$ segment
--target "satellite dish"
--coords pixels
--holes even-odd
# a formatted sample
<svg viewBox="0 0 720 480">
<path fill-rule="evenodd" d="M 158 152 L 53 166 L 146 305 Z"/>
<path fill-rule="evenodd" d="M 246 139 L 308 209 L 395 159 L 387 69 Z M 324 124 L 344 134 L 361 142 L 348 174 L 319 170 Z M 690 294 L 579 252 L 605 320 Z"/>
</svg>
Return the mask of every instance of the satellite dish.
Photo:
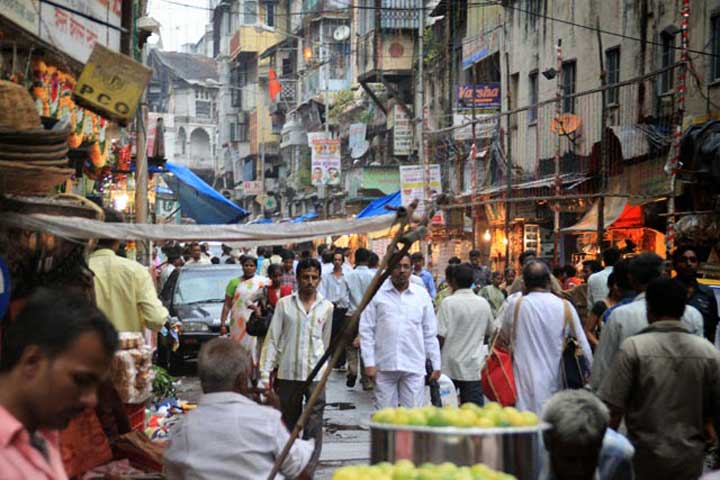
<svg viewBox="0 0 720 480">
<path fill-rule="evenodd" d="M 550 127 L 551 131 L 560 135 L 567 135 L 574 132 L 580 128 L 582 121 L 577 115 L 566 113 L 557 118 L 552 118 Z"/>
<path fill-rule="evenodd" d="M 335 29 L 335 30 L 333 34 L 333 38 L 338 42 L 343 41 L 349 38 L 351 32 L 350 28 L 346 25 L 342 25 Z"/>
</svg>

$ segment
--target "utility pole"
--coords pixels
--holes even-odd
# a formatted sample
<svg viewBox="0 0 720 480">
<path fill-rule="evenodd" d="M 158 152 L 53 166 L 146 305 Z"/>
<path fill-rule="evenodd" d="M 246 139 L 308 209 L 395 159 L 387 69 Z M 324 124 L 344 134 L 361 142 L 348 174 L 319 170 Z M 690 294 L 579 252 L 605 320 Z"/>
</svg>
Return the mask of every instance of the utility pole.
<svg viewBox="0 0 720 480">
<path fill-rule="evenodd" d="M 607 127 L 607 73 L 605 69 L 603 56 L 604 52 L 603 48 L 602 37 L 600 31 L 599 16 L 596 20 L 599 55 L 600 77 L 602 90 L 601 91 L 601 99 L 602 103 L 601 112 L 601 129 L 599 183 L 598 187 L 599 193 L 604 194 L 606 189 L 607 151 L 607 135 L 606 131 Z M 604 233 L 604 219 L 605 197 L 601 195 L 598 200 L 597 231 L 597 240 L 598 246 L 597 250 L 598 258 L 602 258 Z"/>
<path fill-rule="evenodd" d="M 507 140 L 506 159 L 506 191 L 504 231 L 505 237 L 505 269 L 511 268 L 510 255 L 510 210 L 512 190 L 512 146 L 511 123 L 511 114 L 506 115 L 506 136 Z M 512 104 L 510 90 L 510 78 L 509 55 L 506 51 L 505 56 L 506 84 L 507 111 L 512 111 L 514 107 Z"/>
<path fill-rule="evenodd" d="M 560 164 L 561 160 L 561 134 L 563 130 L 563 125 L 561 120 L 562 112 L 563 92 L 562 75 L 562 39 L 558 39 L 556 50 L 556 66 L 557 90 L 556 113 L 555 120 L 556 124 L 555 153 L 555 194 L 557 198 L 561 193 Z M 553 262 L 554 266 L 560 266 L 560 261 L 559 249 L 560 243 L 560 204 L 558 200 L 554 206 L 554 247 Z"/>
<path fill-rule="evenodd" d="M 417 95 L 415 112 L 417 117 L 416 124 L 416 133 L 418 140 L 418 158 L 420 163 L 424 168 L 424 188 L 425 210 L 426 215 L 430 212 L 430 179 L 429 164 L 425 150 L 424 131 L 423 133 L 424 121 L 424 22 L 424 6 L 418 13 L 418 72 Z"/>
</svg>

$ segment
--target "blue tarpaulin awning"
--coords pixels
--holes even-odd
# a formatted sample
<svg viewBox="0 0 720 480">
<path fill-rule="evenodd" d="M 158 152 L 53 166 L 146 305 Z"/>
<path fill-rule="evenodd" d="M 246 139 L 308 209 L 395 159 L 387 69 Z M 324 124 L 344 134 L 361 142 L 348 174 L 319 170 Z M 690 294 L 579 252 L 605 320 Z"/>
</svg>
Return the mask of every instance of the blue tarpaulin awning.
<svg viewBox="0 0 720 480">
<path fill-rule="evenodd" d="M 306 220 L 310 220 L 318 217 L 318 214 L 315 212 L 309 212 L 309 213 L 296 217 L 291 220 L 291 223 L 302 223 L 306 221 Z"/>
<path fill-rule="evenodd" d="M 387 206 L 396 208 L 401 206 L 401 191 L 396 192 L 377 199 L 373 201 L 364 209 L 356 215 L 356 218 L 364 218 L 385 215 L 392 212 L 385 208 Z"/>
<path fill-rule="evenodd" d="M 472 67 L 476 63 L 488 56 L 489 52 L 488 48 L 483 48 L 472 54 L 470 57 L 463 59 L 463 69 L 465 70 Z"/>
<path fill-rule="evenodd" d="M 245 210 L 232 202 L 214 189 L 189 169 L 185 167 L 167 162 L 165 166 L 166 172 L 173 174 L 166 177 L 166 181 L 175 194 L 180 204 L 183 216 L 194 219 L 199 224 L 232 224 L 237 223 L 249 214 Z"/>
</svg>

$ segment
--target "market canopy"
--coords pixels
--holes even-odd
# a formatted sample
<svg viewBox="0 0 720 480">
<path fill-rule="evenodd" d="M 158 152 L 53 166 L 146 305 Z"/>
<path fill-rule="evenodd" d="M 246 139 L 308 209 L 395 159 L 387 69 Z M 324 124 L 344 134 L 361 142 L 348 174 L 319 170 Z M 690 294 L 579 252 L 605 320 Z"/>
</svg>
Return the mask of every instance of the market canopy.
<svg viewBox="0 0 720 480">
<path fill-rule="evenodd" d="M 397 208 L 401 206 L 401 191 L 396 192 L 377 199 L 368 204 L 366 208 L 356 215 L 356 218 L 367 218 L 381 215 L 385 215 L 389 213 L 388 209 L 385 207 L 390 207 Z"/>
<path fill-rule="evenodd" d="M 97 238 L 161 241 L 167 240 L 188 241 L 220 241 L 229 243 L 233 246 L 254 246 L 304 242 L 323 237 L 357 233 L 367 233 L 389 228 L 397 217 L 393 214 L 361 219 L 339 219 L 302 223 L 293 223 L 254 225 L 241 224 L 227 225 L 218 224 L 204 225 L 148 224 L 109 223 L 78 217 L 66 217 L 43 214 L 23 214 L 12 212 L 4 212 L 0 217 L 0 225 L 34 231 L 47 232 L 65 238 L 87 240 Z"/>
<path fill-rule="evenodd" d="M 191 218 L 201 225 L 218 224 L 232 224 L 237 223 L 249 214 L 245 210 L 226 198 L 186 167 L 167 162 L 165 166 L 168 173 L 173 175 L 166 175 L 165 180 L 176 195 L 179 202 L 183 216 Z"/>
<path fill-rule="evenodd" d="M 603 221 L 605 229 L 631 228 L 643 227 L 643 220 L 642 207 L 630 205 L 627 198 L 621 197 L 610 196 L 605 198 L 604 214 Z M 596 201 L 593 205 L 578 223 L 570 227 L 561 230 L 565 233 L 571 233 L 592 232 L 597 231 L 598 221 L 599 201 Z"/>
</svg>

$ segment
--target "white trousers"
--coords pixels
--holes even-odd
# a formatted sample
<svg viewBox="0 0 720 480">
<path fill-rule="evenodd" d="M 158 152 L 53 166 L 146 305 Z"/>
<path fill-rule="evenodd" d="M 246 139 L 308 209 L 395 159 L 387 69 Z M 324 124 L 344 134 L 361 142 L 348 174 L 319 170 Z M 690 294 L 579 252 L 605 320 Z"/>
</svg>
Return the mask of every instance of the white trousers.
<svg viewBox="0 0 720 480">
<path fill-rule="evenodd" d="M 421 374 L 398 371 L 378 371 L 374 389 L 376 409 L 389 408 L 395 408 L 399 405 L 405 407 L 420 407 L 425 405 L 425 376 Z"/>
</svg>

